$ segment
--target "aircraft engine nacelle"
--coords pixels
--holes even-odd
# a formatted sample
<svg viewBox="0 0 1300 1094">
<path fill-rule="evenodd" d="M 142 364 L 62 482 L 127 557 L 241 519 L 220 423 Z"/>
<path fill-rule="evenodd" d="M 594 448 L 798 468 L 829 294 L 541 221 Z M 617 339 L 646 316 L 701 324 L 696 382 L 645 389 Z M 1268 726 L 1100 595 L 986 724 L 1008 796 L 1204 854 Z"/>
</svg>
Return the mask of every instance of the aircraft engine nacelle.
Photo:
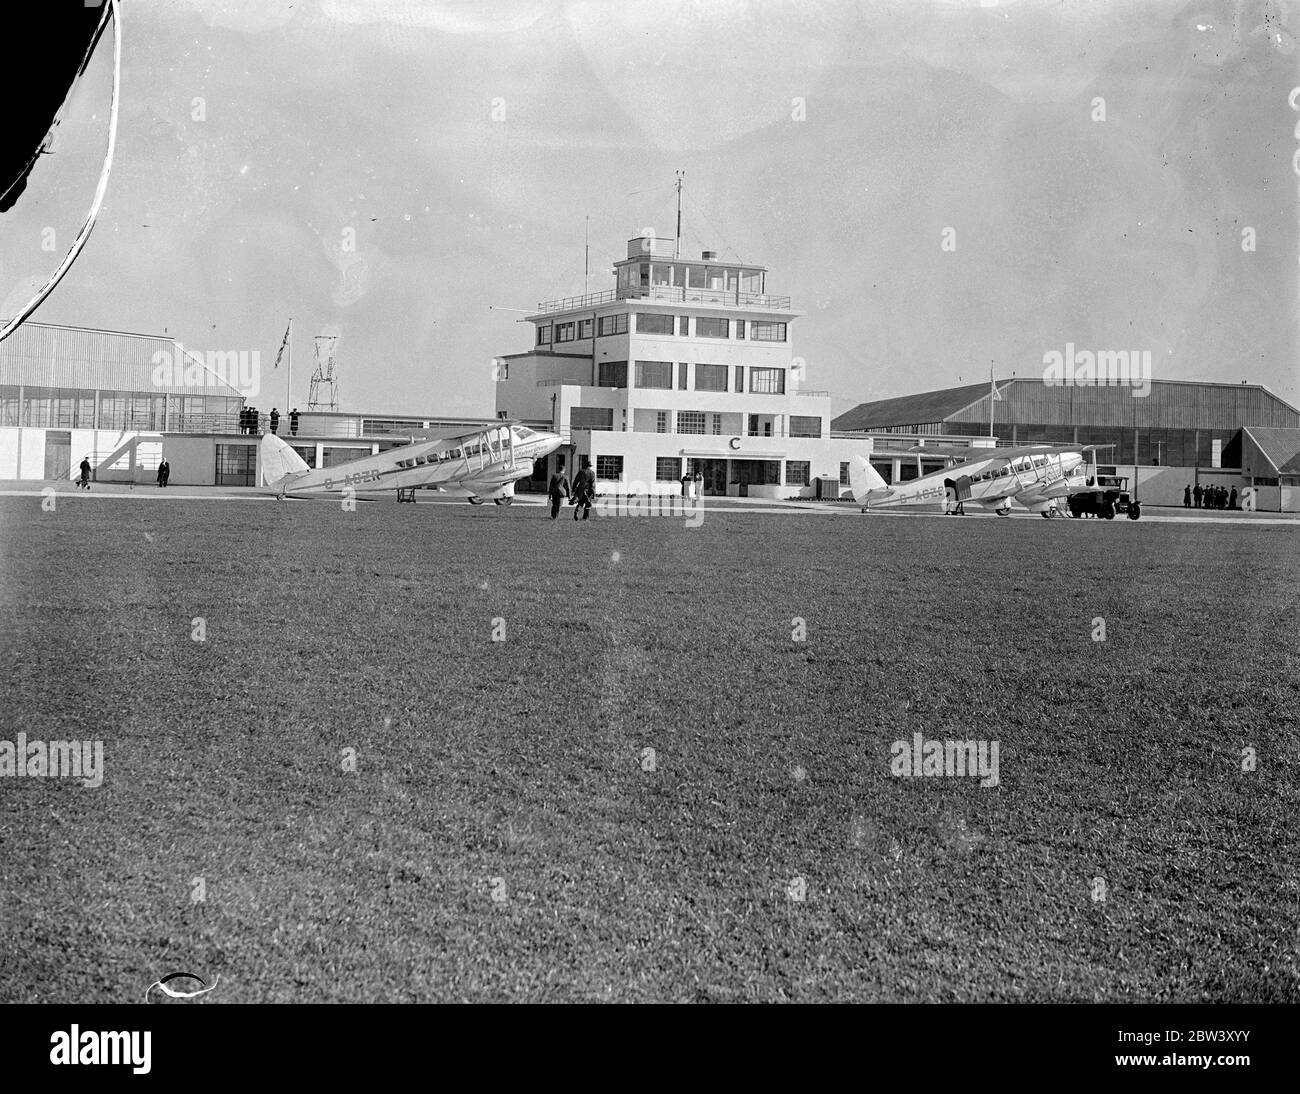
<svg viewBox="0 0 1300 1094">
<path fill-rule="evenodd" d="M 1026 509 L 1033 513 L 1048 517 L 1056 515 L 1058 510 L 1058 503 L 1056 499 L 1052 498 L 1043 498 L 1030 501 L 1023 501 L 1022 503 Z"/>
</svg>

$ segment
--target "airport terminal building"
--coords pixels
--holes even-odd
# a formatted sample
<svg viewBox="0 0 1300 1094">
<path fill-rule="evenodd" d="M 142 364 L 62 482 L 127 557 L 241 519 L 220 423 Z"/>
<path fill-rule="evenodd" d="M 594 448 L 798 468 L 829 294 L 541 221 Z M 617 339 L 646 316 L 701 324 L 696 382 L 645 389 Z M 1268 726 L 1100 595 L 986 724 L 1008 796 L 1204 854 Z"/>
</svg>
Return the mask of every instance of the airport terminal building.
<svg viewBox="0 0 1300 1094">
<path fill-rule="evenodd" d="M 832 435 L 829 392 L 802 389 L 802 361 L 793 355 L 792 330 L 796 317 L 789 297 L 768 294 L 765 267 L 719 260 L 714 252 L 704 251 L 697 260 L 677 256 L 674 240 L 645 236 L 628 240 L 626 257 L 615 263 L 615 287 L 599 292 L 541 303 L 526 321 L 532 325 L 532 349 L 497 358 L 497 413 L 554 431 L 566 441 L 549 463 L 570 471 L 590 460 L 600 491 L 679 491 L 682 476 L 702 474 L 705 495 L 785 497 L 837 493 L 853 454 L 870 454 L 871 437 Z"/>
</svg>

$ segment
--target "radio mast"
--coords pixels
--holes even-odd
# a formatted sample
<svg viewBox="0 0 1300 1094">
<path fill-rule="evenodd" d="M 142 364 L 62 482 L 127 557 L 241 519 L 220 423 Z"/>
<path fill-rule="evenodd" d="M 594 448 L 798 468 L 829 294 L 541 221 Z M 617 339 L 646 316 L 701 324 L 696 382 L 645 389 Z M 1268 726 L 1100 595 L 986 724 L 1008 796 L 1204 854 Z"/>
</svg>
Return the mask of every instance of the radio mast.
<svg viewBox="0 0 1300 1094">
<path fill-rule="evenodd" d="M 338 402 L 335 349 L 338 339 L 338 335 L 317 335 L 314 340 L 315 367 L 310 383 L 308 402 L 308 410 L 338 410 Z M 322 385 L 325 389 L 325 394 L 322 398 Z"/>
</svg>

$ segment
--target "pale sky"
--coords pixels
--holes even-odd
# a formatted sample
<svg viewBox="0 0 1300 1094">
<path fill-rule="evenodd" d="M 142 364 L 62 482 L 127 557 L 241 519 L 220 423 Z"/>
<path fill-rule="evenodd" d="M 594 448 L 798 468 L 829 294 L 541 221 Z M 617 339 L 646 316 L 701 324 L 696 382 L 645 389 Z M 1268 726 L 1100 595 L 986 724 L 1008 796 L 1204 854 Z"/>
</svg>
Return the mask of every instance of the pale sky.
<svg viewBox="0 0 1300 1094">
<path fill-rule="evenodd" d="M 172 334 L 194 350 L 261 350 L 264 373 L 258 407 L 306 405 L 313 334 L 337 333 L 341 405 L 350 411 L 492 414 L 491 357 L 530 348 L 531 328 L 516 321 L 538 301 L 583 292 L 583 219 L 590 217 L 591 291 L 613 287 L 610 265 L 645 226 L 673 234 L 675 170 L 685 169 L 684 248 L 768 265 L 768 291 L 794 297 L 793 351 L 807 361 L 805 388 L 830 390 L 837 412 L 862 401 L 988 378 L 1042 375 L 1044 353 L 1065 348 L 1152 350 L 1156 378 L 1258 382 L 1297 405 L 1297 121 L 1287 96 L 1300 81 L 1297 5 L 1253 0 L 1070 3 L 612 2 L 437 3 L 428 0 L 125 0 L 123 98 L 117 157 L 100 221 L 79 260 L 34 320 Z M 55 265 L 88 207 L 103 154 L 110 51 L 102 47 L 26 197 L 0 223 L 0 314 L 8 314 Z M 294 393 L 270 367 L 290 315 L 295 319 Z"/>
</svg>

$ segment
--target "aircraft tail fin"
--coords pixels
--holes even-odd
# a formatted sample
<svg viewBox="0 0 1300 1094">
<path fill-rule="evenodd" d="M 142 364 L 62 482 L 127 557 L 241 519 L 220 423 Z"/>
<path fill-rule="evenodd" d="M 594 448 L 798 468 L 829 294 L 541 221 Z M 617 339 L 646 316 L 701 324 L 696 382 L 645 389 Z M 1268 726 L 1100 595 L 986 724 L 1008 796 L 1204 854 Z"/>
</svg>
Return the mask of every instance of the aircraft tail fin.
<svg viewBox="0 0 1300 1094">
<path fill-rule="evenodd" d="M 265 434 L 260 445 L 260 456 L 263 484 L 267 486 L 273 486 L 288 476 L 310 470 L 309 465 L 292 447 L 275 435 Z"/>
<path fill-rule="evenodd" d="M 876 469 L 870 464 L 869 460 L 861 456 L 854 456 L 850 468 L 850 488 L 856 502 L 863 502 L 871 491 L 875 490 L 886 489 L 888 485 Z"/>
</svg>

